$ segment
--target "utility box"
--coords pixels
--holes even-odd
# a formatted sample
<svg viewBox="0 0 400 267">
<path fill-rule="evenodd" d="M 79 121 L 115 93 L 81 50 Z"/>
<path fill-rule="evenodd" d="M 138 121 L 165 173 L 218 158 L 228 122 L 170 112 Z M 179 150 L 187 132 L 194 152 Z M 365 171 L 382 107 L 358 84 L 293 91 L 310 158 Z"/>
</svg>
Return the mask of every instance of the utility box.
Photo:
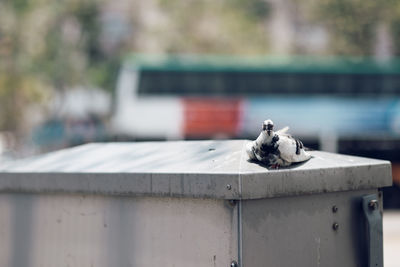
<svg viewBox="0 0 400 267">
<path fill-rule="evenodd" d="M 225 267 L 281 267 L 298 266 L 349 267 L 382 266 L 382 196 L 378 189 L 392 184 L 390 163 L 386 161 L 314 151 L 309 161 L 286 168 L 270 170 L 257 163 L 249 161 L 245 150 L 246 140 L 226 141 L 194 141 L 90 144 L 67 149 L 0 167 L 0 266 L 72 266 L 108 267 L 112 266 Z"/>
</svg>

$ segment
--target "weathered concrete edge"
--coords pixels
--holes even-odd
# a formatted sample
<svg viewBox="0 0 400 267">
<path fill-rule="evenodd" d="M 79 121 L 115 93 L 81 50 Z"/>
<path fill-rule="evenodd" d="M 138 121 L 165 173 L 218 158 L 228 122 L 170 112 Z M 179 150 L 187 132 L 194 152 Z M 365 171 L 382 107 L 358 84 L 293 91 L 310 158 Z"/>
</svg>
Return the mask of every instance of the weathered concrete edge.
<svg viewBox="0 0 400 267">
<path fill-rule="evenodd" d="M 239 188 L 238 174 L 217 174 L 187 173 L 183 174 L 157 173 L 21 173 L 10 173 L 4 172 L 0 174 L 0 192 L 5 193 L 58 193 L 81 194 L 117 195 L 124 196 L 154 196 L 177 197 L 207 198 L 224 199 L 240 199 Z"/>
<path fill-rule="evenodd" d="M 154 196 L 229 199 L 251 199 L 281 197 L 332 192 L 378 188 L 392 185 L 391 164 L 383 161 L 378 164 L 334 168 L 288 171 L 274 171 L 255 173 L 155 173 L 16 173 L 0 172 L 0 192 L 41 193 L 70 193 L 133 196 Z"/>
<path fill-rule="evenodd" d="M 333 192 L 359 190 L 387 187 L 392 185 L 391 163 L 385 160 L 378 164 L 335 168 L 315 169 L 304 171 L 300 170 L 293 173 L 285 172 L 273 171 L 267 174 L 263 173 L 245 173 L 241 174 L 242 186 L 242 190 L 241 199 L 248 199 L 267 198 L 315 194 Z"/>
</svg>

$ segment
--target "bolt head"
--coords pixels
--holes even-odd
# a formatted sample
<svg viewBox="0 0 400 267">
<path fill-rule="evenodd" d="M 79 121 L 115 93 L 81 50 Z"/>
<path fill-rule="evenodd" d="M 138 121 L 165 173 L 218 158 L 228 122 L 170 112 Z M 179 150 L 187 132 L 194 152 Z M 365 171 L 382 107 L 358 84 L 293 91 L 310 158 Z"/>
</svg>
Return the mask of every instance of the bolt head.
<svg viewBox="0 0 400 267">
<path fill-rule="evenodd" d="M 335 224 L 334 222 L 332 226 L 333 230 L 337 231 L 339 228 L 339 224 L 335 222 Z"/>
<path fill-rule="evenodd" d="M 332 208 L 332 212 L 335 213 L 338 211 L 338 208 L 335 204 Z"/>
<path fill-rule="evenodd" d="M 374 199 L 372 200 L 368 203 L 368 207 L 372 210 L 374 210 L 378 208 L 378 200 Z"/>
<path fill-rule="evenodd" d="M 232 189 L 232 186 L 229 184 L 227 184 L 226 187 L 229 191 L 230 190 Z"/>
<path fill-rule="evenodd" d="M 238 263 L 236 261 L 232 261 L 230 267 L 238 267 Z"/>
</svg>

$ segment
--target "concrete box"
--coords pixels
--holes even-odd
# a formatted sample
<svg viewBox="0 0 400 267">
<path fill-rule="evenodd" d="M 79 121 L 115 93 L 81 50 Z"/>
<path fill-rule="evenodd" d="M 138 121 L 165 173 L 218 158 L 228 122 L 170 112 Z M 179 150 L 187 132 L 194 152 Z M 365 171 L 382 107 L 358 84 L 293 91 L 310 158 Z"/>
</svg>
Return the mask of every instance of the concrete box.
<svg viewBox="0 0 400 267">
<path fill-rule="evenodd" d="M 0 266 L 32 266 L 36 267 L 71 266 L 166 266 L 170 267 L 205 266 L 277 267 L 282 266 L 364 267 L 369 265 L 370 238 L 365 215 L 362 206 L 364 196 L 376 194 L 378 201 L 376 205 L 381 209 L 382 198 L 378 188 L 392 185 L 390 162 L 385 161 L 313 151 L 313 159 L 286 169 L 269 170 L 260 164 L 249 162 L 245 150 L 246 139 L 226 141 L 194 141 L 90 144 L 64 150 L 13 163 L 0 167 Z"/>
</svg>

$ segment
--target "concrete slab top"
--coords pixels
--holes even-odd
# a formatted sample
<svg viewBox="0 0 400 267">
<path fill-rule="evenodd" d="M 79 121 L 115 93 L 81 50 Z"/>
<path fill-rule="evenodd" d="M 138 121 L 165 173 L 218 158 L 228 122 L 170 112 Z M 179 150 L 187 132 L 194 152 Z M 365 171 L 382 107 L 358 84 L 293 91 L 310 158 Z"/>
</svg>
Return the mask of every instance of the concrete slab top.
<svg viewBox="0 0 400 267">
<path fill-rule="evenodd" d="M 388 186 L 392 183 L 390 162 L 380 160 L 316 151 L 310 152 L 313 156 L 309 161 L 286 168 L 275 170 L 269 170 L 263 165 L 249 161 L 244 148 L 248 140 L 227 140 L 223 141 L 187 141 L 120 143 L 94 143 L 66 149 L 0 166 L 0 191 L 89 193 L 123 195 L 155 195 L 233 199 L 247 199 L 366 189 Z"/>
</svg>

